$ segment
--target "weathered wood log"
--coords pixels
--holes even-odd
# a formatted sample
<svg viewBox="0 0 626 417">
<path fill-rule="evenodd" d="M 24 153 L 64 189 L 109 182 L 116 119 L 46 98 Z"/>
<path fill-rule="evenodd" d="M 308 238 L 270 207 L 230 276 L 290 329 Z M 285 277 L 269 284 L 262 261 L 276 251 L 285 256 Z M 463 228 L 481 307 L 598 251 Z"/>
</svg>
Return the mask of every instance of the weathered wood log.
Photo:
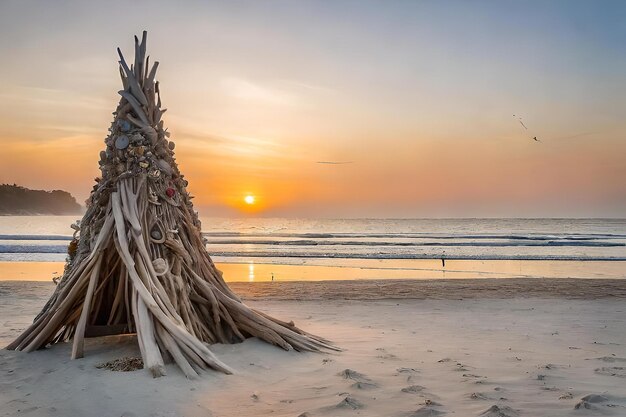
<svg viewBox="0 0 626 417">
<path fill-rule="evenodd" d="M 80 358 L 83 357 L 84 337 L 85 330 L 88 318 L 91 311 L 91 306 L 96 285 L 97 285 L 100 273 L 101 259 L 99 259 L 96 265 L 91 272 L 87 291 L 82 306 L 81 315 L 74 334 L 72 353 L 72 359 Z"/>
</svg>

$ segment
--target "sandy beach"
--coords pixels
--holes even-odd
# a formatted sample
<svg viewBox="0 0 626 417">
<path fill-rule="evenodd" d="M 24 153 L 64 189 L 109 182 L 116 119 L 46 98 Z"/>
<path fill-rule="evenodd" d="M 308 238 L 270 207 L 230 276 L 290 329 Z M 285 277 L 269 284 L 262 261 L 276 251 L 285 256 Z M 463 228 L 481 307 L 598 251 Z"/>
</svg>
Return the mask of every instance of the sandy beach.
<svg viewBox="0 0 626 417">
<path fill-rule="evenodd" d="M 0 146 L 0 417 L 626 417 L 626 58 L 626 1 L 543 0 L 535 1 L 261 1 L 128 2 L 28 0 L 0 2 Z"/>
<path fill-rule="evenodd" d="M 95 367 L 104 362 L 127 356 L 140 356 L 133 336 L 88 339 L 85 359 L 70 360 L 71 345 L 64 344 L 30 354 L 0 350 L 0 416 L 379 416 L 555 416 L 626 415 L 626 282 L 615 280 L 466 280 L 449 282 L 433 281 L 367 281 L 231 284 L 250 304 L 279 318 L 293 319 L 298 326 L 332 340 L 344 351 L 330 354 L 286 352 L 252 338 L 238 345 L 214 345 L 210 348 L 237 372 L 229 376 L 214 372 L 205 373 L 197 380 L 187 380 L 175 365 L 167 365 L 168 376 L 153 380 L 147 371 L 115 372 Z M 0 315 L 3 325 L 0 340 L 4 345 L 31 321 L 51 292 L 53 285 L 43 282 L 0 282 Z"/>
</svg>

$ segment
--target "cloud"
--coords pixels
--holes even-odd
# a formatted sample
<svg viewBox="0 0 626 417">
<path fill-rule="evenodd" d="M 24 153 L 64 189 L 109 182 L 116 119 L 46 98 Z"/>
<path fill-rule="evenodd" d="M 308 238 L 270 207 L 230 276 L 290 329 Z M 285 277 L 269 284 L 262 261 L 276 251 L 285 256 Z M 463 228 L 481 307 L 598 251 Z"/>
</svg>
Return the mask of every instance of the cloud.
<svg viewBox="0 0 626 417">
<path fill-rule="evenodd" d="M 39 106 L 43 108 L 63 106 L 64 107 L 101 110 L 107 110 L 112 106 L 106 97 L 95 97 L 86 93 L 68 90 L 17 85 L 6 85 L 0 94 L 0 98 L 6 99 L 15 102 L 24 102 L 31 106 Z"/>
<path fill-rule="evenodd" d="M 285 84 L 296 88 L 310 91 L 320 93 L 327 93 L 334 94 L 338 93 L 338 90 L 323 86 L 303 82 L 296 80 L 288 79 L 284 79 L 280 81 Z"/>
<path fill-rule="evenodd" d="M 226 94 L 234 98 L 246 101 L 277 105 L 292 105 L 296 103 L 295 97 L 287 92 L 276 89 L 263 86 L 240 78 L 229 77 L 221 79 L 220 85 Z"/>
</svg>

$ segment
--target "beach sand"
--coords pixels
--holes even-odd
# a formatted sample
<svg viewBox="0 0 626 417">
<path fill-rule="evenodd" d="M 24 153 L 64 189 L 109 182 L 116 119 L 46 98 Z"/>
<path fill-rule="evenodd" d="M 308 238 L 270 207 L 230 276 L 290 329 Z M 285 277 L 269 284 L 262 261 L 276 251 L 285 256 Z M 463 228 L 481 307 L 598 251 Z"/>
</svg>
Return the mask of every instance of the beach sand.
<svg viewBox="0 0 626 417">
<path fill-rule="evenodd" d="M 0 351 L 0 416 L 365 416 L 559 416 L 626 415 L 626 280 L 591 280 L 495 279 L 491 280 L 411 281 L 362 281 L 231 284 L 253 307 L 294 322 L 302 328 L 330 339 L 344 351 L 330 354 L 286 352 L 252 338 L 238 345 L 215 345 L 210 348 L 237 372 L 231 376 L 210 372 L 191 382 L 173 365 L 167 365 L 168 376 L 153 380 L 146 371 L 118 372 L 95 368 L 100 363 L 127 356 L 139 356 L 133 336 L 88 339 L 85 359 L 70 360 L 71 345 L 64 344 L 32 353 Z M 39 282 L 0 282 L 0 342 L 6 344 L 27 325 L 52 292 L 52 284 Z"/>
</svg>

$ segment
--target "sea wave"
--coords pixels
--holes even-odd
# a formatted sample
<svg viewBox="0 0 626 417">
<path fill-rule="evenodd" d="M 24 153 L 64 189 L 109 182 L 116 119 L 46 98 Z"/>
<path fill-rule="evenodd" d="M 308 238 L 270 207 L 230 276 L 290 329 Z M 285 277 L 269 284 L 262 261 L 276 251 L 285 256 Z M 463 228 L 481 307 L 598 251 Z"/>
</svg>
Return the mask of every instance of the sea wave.
<svg viewBox="0 0 626 417">
<path fill-rule="evenodd" d="M 381 260 L 388 259 L 392 260 L 431 259 L 460 260 L 540 260 L 567 261 L 626 261 L 626 256 L 588 256 L 566 255 L 534 255 L 530 254 L 516 255 L 493 255 L 489 254 L 471 255 L 455 254 L 442 256 L 441 254 L 435 254 L 379 253 L 372 254 L 352 253 L 322 252 L 297 253 L 289 252 L 252 252 L 254 251 L 240 252 L 211 251 L 211 256 L 218 257 L 237 257 L 260 258 L 316 258 L 320 259 L 324 258 L 337 259 L 368 259 Z"/>
<path fill-rule="evenodd" d="M 331 241 L 327 240 L 323 241 L 315 240 L 210 240 L 209 245 L 252 245 L 291 246 L 369 246 L 373 247 L 390 246 L 412 247 L 431 246 L 460 247 L 504 247 L 527 246 L 537 247 L 546 246 L 566 246 L 589 247 L 615 247 L 626 246 L 626 243 L 616 242 L 590 241 L 566 240 L 546 240 L 538 242 L 532 241 L 525 242 L 521 241 L 487 242 L 451 242 L 447 241 L 441 242 L 428 241 L 424 242 L 419 242 L 361 241 Z"/>
<path fill-rule="evenodd" d="M 456 260 L 529 260 L 576 261 L 626 261 L 626 256 L 622 256 L 587 254 L 514 254 L 474 253 L 470 254 L 464 253 L 409 253 L 375 252 L 362 253 L 354 252 L 338 252 L 316 251 L 297 252 L 289 251 L 256 251 L 252 250 L 240 251 L 223 251 L 208 249 L 211 257 L 248 258 L 270 258 L 279 259 L 283 258 L 320 259 L 360 259 L 387 260 L 435 259 Z M 36 246 L 20 245 L 0 245 L 0 261 L 13 260 L 18 261 L 23 260 L 36 261 L 40 255 L 42 260 L 61 260 L 62 257 L 51 259 L 48 254 L 65 255 L 68 247 L 57 245 L 40 245 Z"/>
<path fill-rule="evenodd" d="M 564 234 L 545 234 L 539 233 L 517 234 L 469 234 L 455 233 L 449 234 L 408 232 L 406 233 L 275 233 L 271 232 L 261 233 L 233 232 L 203 232 L 203 236 L 210 238 L 226 237 L 247 238 L 262 238 L 266 237 L 283 238 L 324 239 L 347 238 L 397 239 L 408 239 L 412 238 L 419 239 L 441 239 L 445 240 L 452 239 L 474 239 L 478 240 L 487 239 L 533 240 L 555 240 L 559 239 L 576 240 L 617 239 L 626 239 L 626 234 L 596 233 L 574 234 L 562 233 Z"/>
<path fill-rule="evenodd" d="M 42 240 L 40 241 L 58 240 L 63 241 L 68 240 L 68 241 L 72 239 L 72 236 L 64 235 L 18 235 L 12 234 L 10 235 L 6 234 L 4 235 L 0 235 L 0 241 L 9 240 L 34 241 Z"/>
<path fill-rule="evenodd" d="M 207 244 L 210 249 L 224 245 L 234 246 L 241 245 L 247 246 L 252 245 L 260 247 L 266 246 L 275 247 L 331 247 L 335 246 L 368 248 L 372 250 L 383 247 L 397 247 L 418 249 L 422 247 L 463 248 L 498 248 L 521 247 L 547 248 L 552 247 L 596 247 L 603 248 L 626 247 L 626 243 L 621 242 L 593 241 L 548 240 L 539 242 L 529 241 L 472 241 L 468 242 L 446 241 L 439 242 L 433 241 L 417 242 L 395 241 L 333 241 L 327 240 L 321 241 L 311 240 L 213 240 Z M 68 244 L 36 244 L 8 242 L 0 245 L 0 253 L 66 253 Z M 296 253 L 290 252 L 293 257 L 305 256 L 307 253 Z M 20 239 L 19 241 L 30 241 L 27 239 Z M 240 253 L 250 253 L 248 250 Z"/>
<path fill-rule="evenodd" d="M 596 233 L 573 234 L 565 233 L 544 233 L 508 234 L 473 234 L 453 233 L 449 234 L 408 232 L 403 233 L 282 233 L 266 232 L 262 233 L 234 232 L 203 232 L 202 234 L 210 240 L 231 237 L 233 241 L 250 238 L 292 238 L 308 240 L 321 239 L 343 239 L 347 238 L 370 239 L 424 239 L 445 240 L 462 239 L 485 240 L 515 240 L 548 241 L 564 240 L 581 241 L 604 239 L 602 240 L 626 240 L 626 234 Z M 73 239 L 71 235 L 54 235 L 32 234 L 23 235 L 13 234 L 0 234 L 0 241 L 9 240 L 35 241 L 40 240 L 55 240 L 64 241 Z M 284 242 L 279 239 L 275 242 Z"/>
<path fill-rule="evenodd" d="M 67 253 L 67 245 L 19 245 L 21 244 L 14 245 L 10 245 L 0 244 L 0 253 Z"/>
<path fill-rule="evenodd" d="M 423 259 L 476 260 L 557 260 L 580 261 L 626 261 L 626 234 L 596 233 L 592 230 L 587 233 L 462 233 L 431 233 L 403 232 L 395 230 L 388 233 L 375 232 L 337 233 L 310 233 L 306 232 L 290 233 L 280 231 L 260 232 L 204 232 L 211 256 L 239 258 L 263 258 L 278 263 L 284 258 L 369 259 Z M 0 238 L 0 260 L 47 260 L 52 257 L 61 259 L 67 255 L 67 244 L 72 237 L 67 235 L 3 234 Z"/>
</svg>

